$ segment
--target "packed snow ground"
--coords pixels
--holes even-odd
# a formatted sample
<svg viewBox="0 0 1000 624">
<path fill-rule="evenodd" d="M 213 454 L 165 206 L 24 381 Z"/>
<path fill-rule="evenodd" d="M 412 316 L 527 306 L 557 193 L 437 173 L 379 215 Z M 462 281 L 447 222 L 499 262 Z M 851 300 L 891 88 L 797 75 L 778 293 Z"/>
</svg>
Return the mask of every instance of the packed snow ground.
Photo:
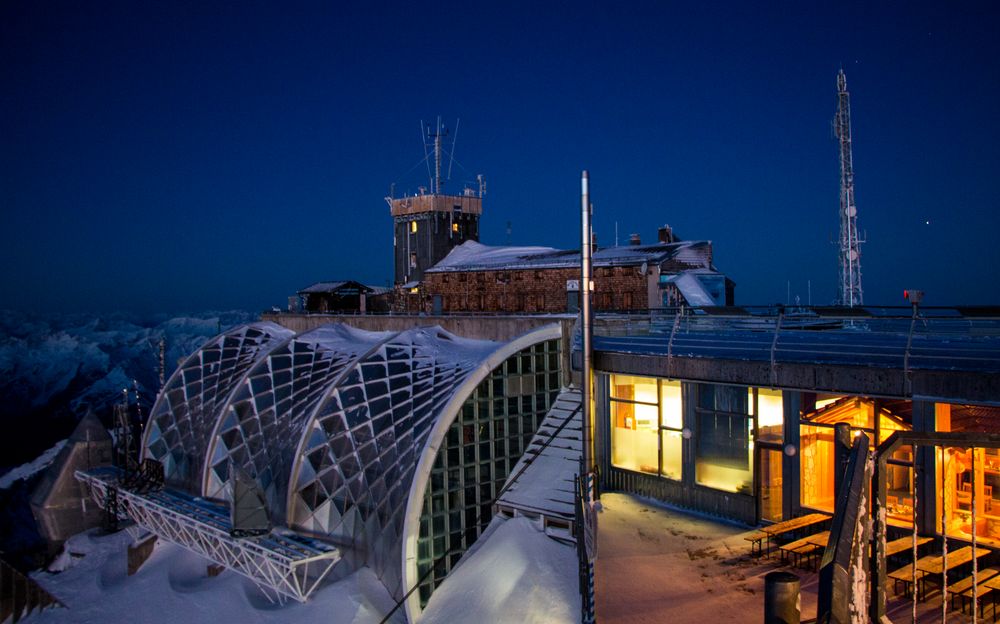
<svg viewBox="0 0 1000 624">
<path fill-rule="evenodd" d="M 373 572 L 366 568 L 316 591 L 307 603 L 272 604 L 248 579 L 227 570 L 213 579 L 207 576 L 207 560 L 170 543 L 158 542 L 150 559 L 130 578 L 126 573 L 126 548 L 133 538 L 126 530 L 109 536 L 96 529 L 73 537 L 49 570 L 32 576 L 67 607 L 33 614 L 23 621 L 33 624 L 167 624 L 204 622 L 262 624 L 273 623 L 378 624 L 395 603 Z M 454 622 L 568 624 L 579 621 L 580 605 L 577 586 L 575 549 L 548 538 L 537 524 L 525 519 L 497 520 L 433 596 L 420 624 L 449 624 Z M 392 623 L 405 622 L 402 608 L 393 615 Z"/>
<path fill-rule="evenodd" d="M 602 624 L 723 623 L 758 623 L 763 620 L 764 576 L 774 570 L 791 571 L 801 578 L 801 612 L 803 621 L 816 618 L 818 573 L 781 564 L 779 556 L 763 559 L 749 557 L 749 543 L 742 538 L 753 529 L 673 509 L 653 500 L 622 493 L 604 493 L 601 499 L 603 510 L 599 516 L 598 544 L 599 548 L 596 571 L 597 621 Z M 911 622 L 911 603 L 901 596 L 894 596 L 891 582 L 888 586 L 888 614 L 893 622 Z M 941 623 L 941 598 L 938 592 L 918 606 L 917 624 Z M 949 610 L 947 622 L 972 622 L 971 616 Z"/>
<path fill-rule="evenodd" d="M 106 536 L 95 530 L 75 536 L 68 542 L 63 555 L 50 568 L 66 570 L 57 573 L 43 572 L 32 575 L 38 582 L 66 606 L 34 614 L 22 621 L 34 624 L 130 624 L 179 623 L 192 624 L 204 622 L 256 624 L 295 622 L 305 624 L 316 623 L 377 624 L 395 603 L 370 569 L 364 568 L 346 578 L 322 588 L 305 604 L 290 601 L 283 605 L 273 604 L 247 579 L 227 570 L 212 579 L 208 577 L 206 560 L 175 545 L 159 541 L 149 560 L 131 577 L 127 576 L 126 548 L 133 538 L 125 531 Z"/>
</svg>

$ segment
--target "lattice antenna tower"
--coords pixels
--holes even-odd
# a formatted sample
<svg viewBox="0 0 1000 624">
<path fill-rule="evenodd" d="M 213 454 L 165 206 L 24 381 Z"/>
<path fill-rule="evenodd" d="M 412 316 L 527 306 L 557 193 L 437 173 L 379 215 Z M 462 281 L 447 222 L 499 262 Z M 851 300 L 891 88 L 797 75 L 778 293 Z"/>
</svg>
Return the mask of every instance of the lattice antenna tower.
<svg viewBox="0 0 1000 624">
<path fill-rule="evenodd" d="M 854 197 L 854 179 L 852 157 L 850 110 L 849 95 L 846 85 L 846 77 L 842 69 L 838 72 L 838 104 L 834 124 L 834 131 L 839 143 L 840 163 L 840 215 L 841 221 L 839 247 L 840 273 L 840 283 L 839 304 L 851 307 L 863 304 L 863 295 L 861 279 L 860 246 L 864 241 L 859 236 L 857 225 L 857 210 Z"/>
</svg>

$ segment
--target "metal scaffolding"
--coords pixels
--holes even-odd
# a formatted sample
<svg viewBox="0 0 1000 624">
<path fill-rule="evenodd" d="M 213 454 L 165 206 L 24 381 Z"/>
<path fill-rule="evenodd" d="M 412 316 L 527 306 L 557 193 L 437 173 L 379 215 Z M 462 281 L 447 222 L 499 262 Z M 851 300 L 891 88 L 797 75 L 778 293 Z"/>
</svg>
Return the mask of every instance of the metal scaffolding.
<svg viewBox="0 0 1000 624">
<path fill-rule="evenodd" d="M 77 471 L 75 477 L 88 486 L 92 498 L 103 507 L 109 498 L 117 499 L 118 518 L 131 520 L 160 537 L 247 577 L 264 590 L 274 592 L 279 601 L 288 598 L 304 603 L 341 558 L 339 550 L 329 544 L 290 532 L 274 532 L 257 539 L 243 539 L 231 536 L 231 525 L 228 508 L 167 489 L 142 490 L 125 488 L 118 469 L 103 468 L 86 472 Z"/>
</svg>

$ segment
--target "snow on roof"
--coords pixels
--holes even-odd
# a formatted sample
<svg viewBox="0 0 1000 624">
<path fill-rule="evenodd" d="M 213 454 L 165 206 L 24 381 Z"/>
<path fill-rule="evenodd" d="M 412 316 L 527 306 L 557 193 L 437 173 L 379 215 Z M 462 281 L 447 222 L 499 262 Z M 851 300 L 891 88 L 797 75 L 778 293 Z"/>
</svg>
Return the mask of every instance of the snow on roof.
<svg viewBox="0 0 1000 624">
<path fill-rule="evenodd" d="M 67 440 L 61 440 L 30 462 L 26 463 L 14 468 L 0 476 L 0 490 L 8 488 L 17 481 L 27 479 L 44 470 L 50 466 L 67 443 Z"/>
<path fill-rule="evenodd" d="M 698 307 L 715 306 L 715 302 L 697 277 L 697 276 L 688 272 L 682 272 L 676 276 L 673 282 L 681 292 L 688 305 Z"/>
<path fill-rule="evenodd" d="M 429 273 L 480 270 L 525 269 L 539 269 L 577 267 L 582 259 L 578 250 L 562 250 L 546 247 L 489 246 L 473 241 L 467 241 L 454 249 L 442 260 L 425 272 Z M 708 241 L 681 241 L 681 242 L 601 248 L 595 251 L 593 257 L 594 266 L 636 266 L 644 263 L 657 264 L 673 258 L 691 266 L 708 267 Z"/>
<path fill-rule="evenodd" d="M 523 472 L 497 502 L 502 505 L 536 514 L 574 518 L 574 483 L 581 455 L 581 392 L 577 389 L 565 389 L 559 395 L 542 422 L 531 442 L 510 474 L 515 476 L 524 468 Z M 547 448 L 541 448 L 554 435 L 554 438 Z M 555 433 L 569 419 L 569 423 Z"/>
<path fill-rule="evenodd" d="M 419 620 L 421 624 L 450 624 L 456 622 L 480 622 L 520 624 L 530 622 L 558 624 L 579 622 L 581 605 L 579 595 L 577 554 L 575 548 L 547 537 L 536 524 L 526 518 L 504 519 L 495 516 L 484 534 L 466 554 L 440 587 L 435 590 Z"/>
<path fill-rule="evenodd" d="M 360 287 L 362 289 L 370 289 L 372 288 L 352 280 L 343 280 L 341 281 L 333 281 L 319 282 L 300 290 L 297 294 L 331 293 L 337 291 L 346 286 Z"/>
</svg>

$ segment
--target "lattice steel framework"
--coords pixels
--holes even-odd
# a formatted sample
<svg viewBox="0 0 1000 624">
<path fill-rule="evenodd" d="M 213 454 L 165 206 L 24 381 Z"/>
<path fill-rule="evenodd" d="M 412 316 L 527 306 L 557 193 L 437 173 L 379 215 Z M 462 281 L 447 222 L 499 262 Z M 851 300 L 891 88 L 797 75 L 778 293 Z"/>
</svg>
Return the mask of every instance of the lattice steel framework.
<svg viewBox="0 0 1000 624">
<path fill-rule="evenodd" d="M 323 326 L 295 337 L 272 350 L 251 369 L 223 410 L 209 447 L 203 482 L 203 495 L 213 499 L 228 499 L 229 467 L 231 462 L 253 477 L 264 490 L 272 518 L 277 522 L 284 521 L 290 471 L 306 425 L 317 407 L 333 389 L 344 372 L 361 357 L 394 334 L 368 332 L 341 325 Z"/>
<path fill-rule="evenodd" d="M 117 471 L 113 469 L 99 469 L 88 472 L 77 471 L 76 478 L 88 486 L 93 499 L 102 507 L 112 491 L 117 495 L 119 518 L 128 518 L 162 538 L 247 577 L 260 587 L 273 591 L 281 599 L 290 598 L 303 603 L 319 585 L 340 559 L 340 552 L 328 544 L 290 533 L 274 533 L 255 539 L 240 539 L 231 536 L 228 509 L 170 490 L 160 490 L 144 493 L 121 489 Z"/>
<path fill-rule="evenodd" d="M 348 371 L 318 409 L 307 426 L 292 474 L 292 489 L 288 504 L 288 522 L 296 528 L 352 542 L 393 595 L 400 592 L 399 564 L 404 514 L 415 468 L 424 450 L 429 430 L 467 376 L 497 347 L 496 343 L 460 339 L 438 328 L 408 330 L 396 335 L 373 350 Z"/>
<path fill-rule="evenodd" d="M 171 376 L 155 404 L 148 422 L 143 445 L 143 457 L 155 459 L 163 464 L 166 482 L 190 492 L 200 491 L 203 467 L 207 446 L 222 410 L 237 385 L 251 366 L 277 345 L 293 336 L 293 332 L 273 323 L 256 323 L 237 327 L 211 340 L 189 357 Z"/>
<path fill-rule="evenodd" d="M 839 247 L 840 273 L 839 304 L 851 307 L 863 304 L 863 295 L 861 282 L 860 245 L 864 241 L 860 239 L 857 226 L 857 211 L 854 198 L 854 181 L 852 157 L 850 110 L 849 94 L 847 90 L 845 73 L 841 69 L 838 74 L 838 105 L 834 125 L 835 134 L 839 143 L 840 165 L 840 215 L 841 221 Z"/>
</svg>

